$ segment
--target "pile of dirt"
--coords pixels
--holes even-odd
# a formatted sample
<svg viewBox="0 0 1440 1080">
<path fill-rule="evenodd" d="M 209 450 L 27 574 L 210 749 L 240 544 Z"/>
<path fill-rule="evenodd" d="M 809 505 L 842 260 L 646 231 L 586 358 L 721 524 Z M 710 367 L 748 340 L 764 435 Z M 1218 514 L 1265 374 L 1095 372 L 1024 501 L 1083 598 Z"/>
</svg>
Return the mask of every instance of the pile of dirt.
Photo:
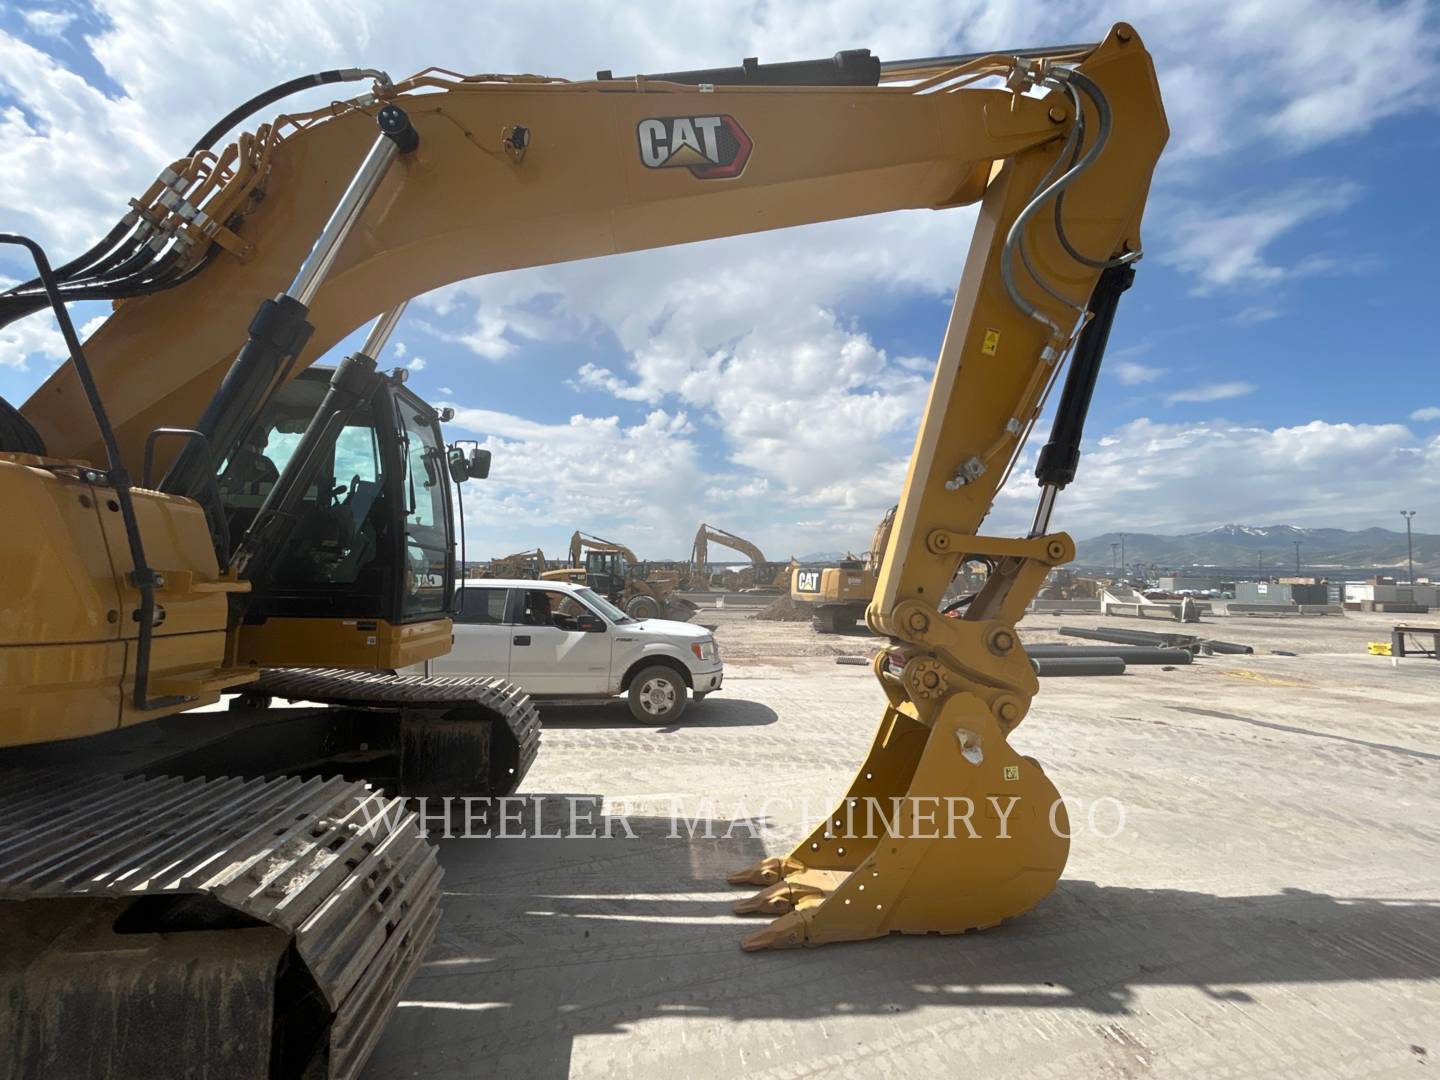
<svg viewBox="0 0 1440 1080">
<path fill-rule="evenodd" d="M 767 621 L 792 622 L 808 622 L 811 618 L 811 612 L 808 605 L 799 604 L 790 595 L 782 595 L 768 606 L 751 616 L 751 618 Z"/>
</svg>

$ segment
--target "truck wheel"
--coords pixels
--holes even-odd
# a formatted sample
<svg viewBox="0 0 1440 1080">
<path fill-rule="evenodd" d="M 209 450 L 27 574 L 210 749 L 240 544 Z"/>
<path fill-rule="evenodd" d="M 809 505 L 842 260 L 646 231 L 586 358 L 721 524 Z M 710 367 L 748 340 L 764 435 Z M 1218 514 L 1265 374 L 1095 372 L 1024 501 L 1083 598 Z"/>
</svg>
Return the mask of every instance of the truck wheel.
<svg viewBox="0 0 1440 1080">
<path fill-rule="evenodd" d="M 684 680 L 674 669 L 664 665 L 655 665 L 639 671 L 631 682 L 628 694 L 628 704 L 633 717 L 642 723 L 654 725 L 665 725 L 678 720 L 687 705 L 686 686 Z"/>
<path fill-rule="evenodd" d="M 626 606 L 626 613 L 637 619 L 646 619 L 658 617 L 660 610 L 659 604 L 654 598 L 644 595 L 639 595 L 632 598 Z"/>
</svg>

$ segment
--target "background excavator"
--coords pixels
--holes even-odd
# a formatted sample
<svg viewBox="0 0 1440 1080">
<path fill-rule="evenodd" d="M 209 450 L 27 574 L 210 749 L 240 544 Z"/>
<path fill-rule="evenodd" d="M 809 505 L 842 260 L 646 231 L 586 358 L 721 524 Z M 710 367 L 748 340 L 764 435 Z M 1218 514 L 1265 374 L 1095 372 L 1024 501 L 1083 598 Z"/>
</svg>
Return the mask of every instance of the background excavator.
<svg viewBox="0 0 1440 1080">
<path fill-rule="evenodd" d="M 696 605 L 675 594 L 682 581 L 679 571 L 654 569 L 640 561 L 632 550 L 625 545 L 576 530 L 569 544 L 569 567 L 542 573 L 541 578 L 563 579 L 583 583 L 637 619 L 662 617 L 687 622 L 698 610 Z"/>
<path fill-rule="evenodd" d="M 13 523 L 0 537 L 5 599 L 0 624 L 0 963 L 0 1039 L 14 1075 L 356 1075 L 435 930 L 437 865 L 394 793 L 504 790 L 479 748 L 525 710 L 500 686 L 465 685 L 456 698 L 384 672 L 444 652 L 453 562 L 447 477 L 484 473 L 484 461 L 446 453 L 430 413 L 361 351 L 324 380 L 299 376 L 343 337 L 421 292 L 476 274 L 897 209 L 981 206 L 867 622 L 889 642 L 874 664 L 887 704 L 872 748 L 834 814 L 792 851 L 737 872 L 733 882 L 765 887 L 739 910 L 778 915 L 746 948 L 812 945 L 898 933 L 963 933 L 1027 911 L 1055 886 L 1069 851 L 1063 805 L 1040 765 L 1009 743 L 1038 686 L 1014 627 L 1050 569 L 1074 556 L 1069 537 L 1048 531 L 1056 495 L 1075 477 L 1083 422 L 1119 297 L 1130 283 L 1150 176 L 1168 134 L 1151 60 L 1133 29 L 1120 23 L 1099 43 L 883 63 L 862 49 L 822 60 L 592 80 L 424 72 L 397 85 L 373 71 L 335 71 L 295 80 L 238 108 L 167 169 L 97 246 L 53 269 L 30 240 L 38 275 L 0 294 L 0 320 L 53 309 L 71 356 L 21 409 L 0 408 L 0 492 Z M 983 537 L 977 533 L 1067 359 L 1069 371 L 1037 469 L 1041 499 L 1027 537 Z M 300 87 L 372 79 L 370 90 L 312 113 L 283 117 L 212 151 L 222 134 Z M 936 835 L 926 813 L 1007 798 L 1006 832 Z M 335 700 L 335 710 L 192 712 L 238 686 L 256 696 Z M 387 759 L 389 796 L 325 774 L 327 739 L 347 747 L 335 772 Z M 968 557 L 995 567 L 980 592 L 943 618 L 941 598 Z M 83 350 L 63 305 L 77 299 L 121 301 Z M 878 834 L 849 812 L 876 804 L 899 812 Z M 369 433 L 378 471 L 359 469 L 356 426 Z M 299 434 L 283 468 L 267 451 Z"/>
<path fill-rule="evenodd" d="M 870 547 L 863 556 L 843 559 L 834 567 L 794 567 L 788 575 L 792 601 L 811 611 L 811 625 L 818 633 L 837 633 L 852 629 L 864 616 L 874 594 L 897 508 L 893 506 L 880 520 L 872 536 Z"/>
<path fill-rule="evenodd" d="M 491 560 L 485 569 L 484 576 L 494 578 L 538 578 L 546 571 L 547 562 L 542 549 L 536 548 L 514 553 Z"/>
<path fill-rule="evenodd" d="M 735 587 L 744 590 L 767 592 L 777 591 L 788 586 L 794 562 L 787 564 L 775 564 L 768 561 L 758 546 L 742 537 L 702 522 L 697 531 L 693 542 L 689 565 L 689 587 L 702 589 Z M 747 575 L 735 575 L 733 580 L 712 581 L 707 572 L 709 560 L 709 545 L 711 541 L 745 555 L 753 564 Z"/>
</svg>

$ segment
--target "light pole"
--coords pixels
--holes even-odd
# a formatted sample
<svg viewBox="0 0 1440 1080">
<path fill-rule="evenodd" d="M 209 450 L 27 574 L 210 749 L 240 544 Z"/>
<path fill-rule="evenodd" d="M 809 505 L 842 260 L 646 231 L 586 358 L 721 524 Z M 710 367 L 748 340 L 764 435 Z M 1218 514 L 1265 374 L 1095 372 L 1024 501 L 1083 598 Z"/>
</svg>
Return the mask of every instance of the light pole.
<svg viewBox="0 0 1440 1080">
<path fill-rule="evenodd" d="M 1123 574 L 1125 571 L 1126 566 L 1125 549 L 1125 540 L 1126 534 L 1120 532 L 1120 566 Z"/>
<path fill-rule="evenodd" d="M 1400 512 L 1405 519 L 1407 538 L 1407 556 L 1409 580 L 1410 584 L 1414 585 L 1413 554 L 1413 548 L 1411 520 L 1415 515 L 1417 511 L 1409 510 Z"/>
<path fill-rule="evenodd" d="M 1115 571 L 1118 577 L 1119 572 L 1118 568 L 1119 564 L 1118 562 L 1119 556 L 1118 554 L 1120 545 L 1113 541 L 1110 546 L 1112 550 L 1112 567 Z"/>
<path fill-rule="evenodd" d="M 1296 561 L 1295 564 L 1297 577 L 1301 575 L 1301 567 L 1300 550 L 1302 541 L 1298 540 L 1294 541 Z"/>
</svg>

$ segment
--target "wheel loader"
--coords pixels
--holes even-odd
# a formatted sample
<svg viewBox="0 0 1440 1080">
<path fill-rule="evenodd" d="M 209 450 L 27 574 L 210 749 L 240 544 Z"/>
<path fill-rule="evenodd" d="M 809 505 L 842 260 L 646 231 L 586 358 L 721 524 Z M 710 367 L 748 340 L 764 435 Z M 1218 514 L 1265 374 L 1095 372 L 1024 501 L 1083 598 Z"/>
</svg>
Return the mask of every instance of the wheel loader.
<svg viewBox="0 0 1440 1080">
<path fill-rule="evenodd" d="M 733 883 L 762 889 L 737 909 L 775 919 L 742 942 L 747 949 L 815 946 L 897 933 L 964 933 L 1025 913 L 1051 891 L 1068 857 L 1065 807 L 1041 764 L 1011 743 L 1038 686 L 1014 627 L 1050 570 L 1074 557 L 1071 538 L 1049 528 L 1058 493 L 1076 477 L 1084 419 L 1120 297 L 1133 281 L 1149 180 L 1168 133 L 1152 62 L 1135 29 L 1120 22 L 1098 42 L 885 62 L 861 48 L 823 59 L 581 80 L 427 70 L 399 82 L 368 68 L 297 77 L 240 105 L 166 168 L 98 243 L 54 267 L 32 239 L 1 235 L 35 262 L 35 276 L 0 293 L 0 324 L 47 309 L 57 318 L 69 357 L 22 406 L 0 405 L 0 497 L 12 514 L 0 538 L 0 909 L 3 1075 L 357 1076 L 436 930 L 439 867 L 403 797 L 504 791 L 521 777 L 534 748 L 533 709 L 503 683 L 410 681 L 389 671 L 445 652 L 454 562 L 447 483 L 485 463 L 446 452 L 429 409 L 363 350 L 318 379 L 305 370 L 371 319 L 379 334 L 411 297 L 460 279 L 518 268 L 895 210 L 978 205 L 978 216 L 866 622 L 885 642 L 873 669 L 886 701 L 874 743 L 833 812 L 800 845 L 736 871 Z M 1024 537 L 978 532 L 1062 371 L 1055 418 L 1038 459 L 1036 516 Z M 1008 832 L 936 833 L 933 807 L 981 806 L 1005 798 Z M 300 89 L 368 83 L 315 111 L 287 113 L 221 140 Z M 959 565 L 972 558 L 994 567 L 981 590 L 945 618 L 939 607 Z M 65 306 L 81 299 L 115 302 L 115 313 L 82 347 Z M 856 810 L 894 806 L 893 820 L 871 831 Z M 234 712 L 196 712 L 239 690 L 250 700 Z"/>
<path fill-rule="evenodd" d="M 676 595 L 682 581 L 678 571 L 653 569 L 638 560 L 633 551 L 624 545 L 577 531 L 572 536 L 569 548 L 570 566 L 540 574 L 541 578 L 563 579 L 585 584 L 636 619 L 664 618 L 676 621 L 689 621 L 699 609 L 694 603 Z"/>
</svg>

